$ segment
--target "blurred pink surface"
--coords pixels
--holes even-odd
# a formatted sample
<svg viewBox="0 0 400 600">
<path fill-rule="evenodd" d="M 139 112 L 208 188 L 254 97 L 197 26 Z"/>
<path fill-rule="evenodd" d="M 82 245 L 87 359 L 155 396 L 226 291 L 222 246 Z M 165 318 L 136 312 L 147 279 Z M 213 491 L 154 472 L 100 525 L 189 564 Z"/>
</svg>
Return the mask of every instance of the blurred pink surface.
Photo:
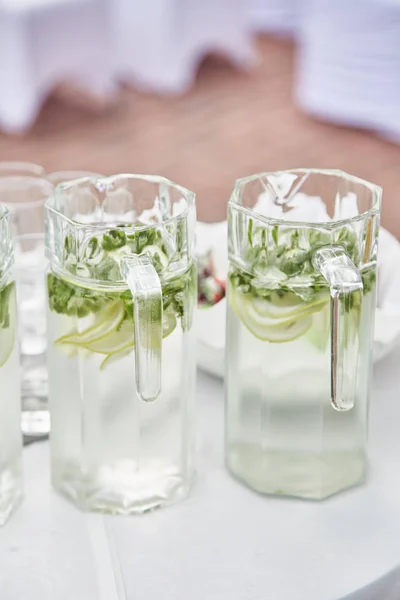
<svg viewBox="0 0 400 600">
<path fill-rule="evenodd" d="M 381 140 L 368 133 L 325 124 L 307 117 L 295 107 L 292 99 L 293 47 L 289 42 L 263 39 L 259 41 L 260 61 L 250 74 L 239 71 L 221 59 L 208 59 L 202 67 L 193 90 L 180 97 L 166 98 L 138 93 L 127 89 L 123 91 L 117 104 L 98 114 L 90 107 L 68 105 L 55 99 L 48 101 L 33 130 L 24 137 L 12 138 L 0 134 L 0 160 L 30 160 L 44 165 L 48 171 L 63 169 L 83 169 L 108 174 L 127 171 L 162 174 L 196 191 L 198 202 L 198 217 L 204 221 L 223 220 L 226 214 L 226 204 L 235 178 L 265 170 L 299 167 L 339 168 L 382 185 L 384 189 L 383 223 L 388 230 L 400 236 L 400 204 L 397 199 L 400 186 L 400 147 Z"/>
</svg>

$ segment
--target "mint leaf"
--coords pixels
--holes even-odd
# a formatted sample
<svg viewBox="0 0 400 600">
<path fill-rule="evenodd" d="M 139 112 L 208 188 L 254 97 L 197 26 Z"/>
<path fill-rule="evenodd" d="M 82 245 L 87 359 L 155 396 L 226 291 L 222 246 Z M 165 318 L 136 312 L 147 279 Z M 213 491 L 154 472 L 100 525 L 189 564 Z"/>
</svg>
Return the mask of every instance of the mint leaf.
<svg viewBox="0 0 400 600">
<path fill-rule="evenodd" d="M 106 251 L 112 251 L 122 247 L 126 244 L 126 233 L 120 229 L 114 229 L 103 235 L 102 244 L 102 248 Z"/>
<path fill-rule="evenodd" d="M 308 252 L 296 248 L 292 248 L 283 253 L 279 261 L 279 267 L 286 275 L 291 276 L 300 274 L 303 270 L 304 264 L 308 258 Z"/>
<path fill-rule="evenodd" d="M 101 246 L 97 238 L 93 237 L 89 242 L 87 247 L 85 256 L 88 261 L 92 262 L 95 258 L 100 256 L 101 254 Z"/>
<path fill-rule="evenodd" d="M 91 313 L 96 313 L 103 306 L 107 299 L 106 295 L 96 293 L 89 289 L 75 285 L 55 275 L 50 273 L 47 277 L 49 304 L 49 309 L 59 314 L 63 314 L 69 316 L 77 316 L 80 318 L 84 317 Z"/>
<path fill-rule="evenodd" d="M 266 248 L 267 242 L 267 231 L 264 227 L 261 231 L 261 246 L 262 248 Z"/>
<path fill-rule="evenodd" d="M 253 244 L 253 219 L 250 218 L 249 220 L 248 231 L 248 241 L 250 246 L 254 245 Z"/>
<path fill-rule="evenodd" d="M 272 238 L 276 246 L 278 245 L 278 226 L 276 225 L 272 227 L 272 233 L 271 231 Z"/>
<path fill-rule="evenodd" d="M 168 261 L 165 251 L 166 247 L 160 231 L 156 229 L 149 229 L 135 232 L 127 235 L 125 230 L 121 227 L 108 230 L 100 239 L 93 237 L 89 240 L 82 262 L 78 262 L 78 257 L 76 251 L 76 241 L 73 235 L 66 236 L 64 246 L 64 253 L 68 258 L 68 262 L 74 275 L 81 275 L 83 279 L 91 279 L 103 281 L 120 280 L 120 271 L 118 255 L 114 255 L 115 250 L 127 246 L 134 254 L 145 254 L 147 246 L 152 246 L 151 251 L 147 253 L 156 271 L 161 274 Z M 54 273 L 50 273 L 47 278 L 49 307 L 51 311 L 68 316 L 82 318 L 98 312 L 109 303 L 121 300 L 124 306 L 124 319 L 133 320 L 133 299 L 130 291 L 125 289 L 121 291 L 104 292 L 71 282 Z M 197 283 L 196 269 L 193 264 L 187 272 L 171 279 L 163 287 L 163 308 L 172 310 L 178 318 L 184 322 L 187 292 L 194 293 Z M 177 229 L 177 237 L 182 236 L 180 244 L 184 244 L 184 222 Z M 160 250 L 155 252 L 154 246 Z"/>
<path fill-rule="evenodd" d="M 297 229 L 276 226 L 272 227 L 268 246 L 266 240 L 266 227 L 262 231 L 249 219 L 247 236 L 249 243 L 244 252 L 245 268 L 230 267 L 229 278 L 232 290 L 256 299 L 259 298 L 274 303 L 278 300 L 289 307 L 295 297 L 300 305 L 298 315 L 306 314 L 310 311 L 319 310 L 328 303 L 330 295 L 328 284 L 320 272 L 315 270 L 312 262 L 315 251 L 322 247 L 341 246 L 357 267 L 360 263 L 360 244 L 357 234 L 349 224 L 337 230 L 321 230 L 304 227 Z M 357 290 L 341 298 L 341 311 L 352 315 L 353 322 L 357 325 L 360 321 L 362 297 L 374 291 L 376 283 L 376 265 L 361 267 L 363 291 Z M 257 320 L 263 320 L 255 305 L 254 310 L 245 315 L 246 323 L 253 323 L 253 329 L 257 329 Z M 278 323 L 273 327 L 279 327 Z M 301 308 L 303 302 L 305 307 Z"/>
</svg>

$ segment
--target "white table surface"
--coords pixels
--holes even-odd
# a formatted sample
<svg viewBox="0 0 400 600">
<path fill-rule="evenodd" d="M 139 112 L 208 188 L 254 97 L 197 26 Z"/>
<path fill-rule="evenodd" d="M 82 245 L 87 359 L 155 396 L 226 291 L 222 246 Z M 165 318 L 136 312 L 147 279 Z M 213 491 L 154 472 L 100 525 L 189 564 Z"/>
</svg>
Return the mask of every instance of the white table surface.
<svg viewBox="0 0 400 600">
<path fill-rule="evenodd" d="M 41 442 L 25 448 L 25 501 L 0 533 L 0 599 L 8 600 L 218 600 L 398 600 L 400 595 L 400 374 L 398 352 L 376 366 L 372 401 L 370 443 L 370 476 L 368 484 L 320 503 L 261 497 L 235 481 L 225 472 L 223 465 L 223 395 L 221 382 L 199 372 L 198 381 L 198 476 L 191 495 L 186 501 L 156 512 L 130 518 L 83 514 L 50 490 L 48 466 L 48 444 Z"/>
</svg>

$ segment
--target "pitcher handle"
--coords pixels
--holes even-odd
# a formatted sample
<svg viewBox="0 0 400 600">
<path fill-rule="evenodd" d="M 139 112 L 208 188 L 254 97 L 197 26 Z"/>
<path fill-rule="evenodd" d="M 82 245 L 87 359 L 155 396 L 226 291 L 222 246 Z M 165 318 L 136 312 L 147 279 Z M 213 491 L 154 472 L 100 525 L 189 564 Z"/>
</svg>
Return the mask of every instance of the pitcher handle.
<svg viewBox="0 0 400 600">
<path fill-rule="evenodd" d="M 358 368 L 359 348 L 359 323 L 357 319 L 361 311 L 363 296 L 363 286 L 361 274 L 342 248 L 326 247 L 316 251 L 313 257 L 313 263 L 315 268 L 326 280 L 330 287 L 331 303 L 331 402 L 334 408 L 339 411 L 347 411 L 353 408 L 355 399 Z M 356 314 L 353 306 L 355 298 L 354 294 L 358 294 Z"/>
<path fill-rule="evenodd" d="M 133 301 L 134 334 L 135 342 L 136 389 L 141 400 L 148 402 L 157 399 L 161 391 L 162 328 L 162 320 L 163 314 L 161 285 L 159 277 L 148 256 L 129 255 L 122 257 L 120 265 L 122 275 L 132 293 Z"/>
</svg>

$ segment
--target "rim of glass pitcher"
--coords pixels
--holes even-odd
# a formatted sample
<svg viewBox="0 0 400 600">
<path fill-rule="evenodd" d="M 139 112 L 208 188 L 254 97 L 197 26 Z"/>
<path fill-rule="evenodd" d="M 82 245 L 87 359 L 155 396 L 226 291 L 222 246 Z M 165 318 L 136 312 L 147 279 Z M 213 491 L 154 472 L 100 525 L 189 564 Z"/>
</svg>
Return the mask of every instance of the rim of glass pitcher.
<svg viewBox="0 0 400 600">
<path fill-rule="evenodd" d="M 369 216 L 378 214 L 381 208 L 382 188 L 379 186 L 368 181 L 338 169 L 298 168 L 273 171 L 265 171 L 245 177 L 236 180 L 229 200 L 228 205 L 237 209 L 250 216 L 256 215 L 258 219 L 270 225 L 292 226 L 306 228 L 319 228 L 332 229 L 350 223 L 361 221 Z M 242 205 L 238 201 L 238 193 L 240 188 L 245 184 L 270 175 L 276 175 L 293 174 L 295 173 L 303 174 L 310 173 L 317 173 L 323 175 L 331 175 L 341 176 L 350 181 L 363 185 L 372 192 L 374 201 L 372 207 L 356 216 L 349 218 L 326 221 L 298 221 L 287 219 L 281 219 L 274 217 L 268 217 Z"/>
<path fill-rule="evenodd" d="M 9 207 L 18 207 L 18 209 L 29 208 L 36 208 L 44 206 L 47 200 L 53 191 L 54 186 L 50 181 L 43 177 L 36 177 L 32 175 L 21 175 L 15 174 L 3 176 L 0 171 L 0 193 L 1 191 L 1 182 L 14 181 L 20 181 L 25 182 L 29 185 L 41 187 L 43 193 L 40 199 L 31 201 L 27 200 L 17 200 L 10 202 L 2 202 Z M 10 212 L 14 209 L 9 208 Z"/>
<path fill-rule="evenodd" d="M 73 226 L 84 227 L 89 229 L 102 230 L 110 226 L 106 222 L 98 224 L 72 219 L 53 206 L 56 195 L 72 188 L 77 185 L 85 182 L 90 183 L 100 183 L 104 185 L 111 184 L 115 181 L 123 179 L 131 179 L 144 180 L 153 183 L 163 183 L 172 186 L 181 192 L 186 201 L 186 207 L 178 214 L 164 219 L 159 223 L 152 223 L 148 225 L 140 225 L 127 223 L 126 226 L 137 230 L 144 231 L 148 229 L 153 229 L 161 224 L 165 225 L 187 217 L 195 204 L 195 193 L 184 187 L 163 176 L 156 175 L 136 174 L 123 173 L 123 174 L 101 177 L 85 177 L 78 179 L 61 183 L 53 187 L 52 192 L 45 202 L 46 209 L 60 217 Z"/>
<path fill-rule="evenodd" d="M 87 171 L 80 169 L 69 169 L 67 170 L 63 170 L 53 171 L 45 175 L 45 179 L 46 179 L 55 187 L 64 183 L 71 182 L 79 179 L 90 178 L 90 179 L 97 178 L 103 178 L 107 176 L 93 171 Z"/>
<path fill-rule="evenodd" d="M 0 161 L 0 177 L 13 177 L 17 176 L 24 177 L 34 177 L 45 178 L 46 174 L 46 169 L 39 164 L 27 161 Z"/>
</svg>

